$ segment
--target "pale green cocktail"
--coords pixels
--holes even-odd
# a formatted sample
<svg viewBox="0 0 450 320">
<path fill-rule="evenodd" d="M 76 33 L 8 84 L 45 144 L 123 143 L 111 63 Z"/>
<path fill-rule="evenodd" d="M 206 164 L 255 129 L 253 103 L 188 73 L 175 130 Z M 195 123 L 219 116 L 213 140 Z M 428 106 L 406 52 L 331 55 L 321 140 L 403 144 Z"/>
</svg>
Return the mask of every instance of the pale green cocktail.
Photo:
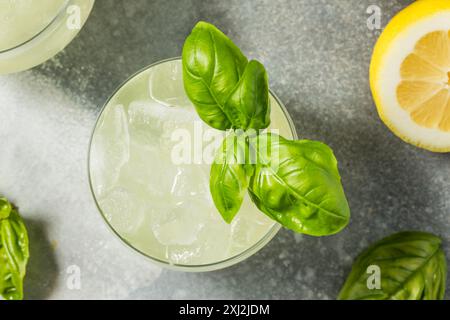
<svg viewBox="0 0 450 320">
<path fill-rule="evenodd" d="M 122 86 L 106 104 L 99 118 L 92 137 L 89 160 L 90 181 L 94 197 L 101 212 L 110 226 L 128 245 L 154 260 L 185 270 L 202 271 L 218 269 L 239 262 L 262 248 L 279 230 L 279 225 L 259 211 L 247 197 L 237 217 L 231 224 L 225 223 L 213 203 L 209 189 L 209 184 L 211 153 L 222 140 L 223 132 L 212 129 L 202 122 L 184 92 L 180 59 L 172 59 L 151 66 L 133 77 Z M 295 130 L 287 114 L 276 98 L 271 95 L 272 115 L 272 128 L 287 138 L 296 138 Z M 192 151 L 186 158 L 186 153 L 180 157 L 183 149 Z"/>
<path fill-rule="evenodd" d="M 0 74 L 5 74 L 25 70 L 41 63 L 52 57 L 66 46 L 76 35 L 84 24 L 94 4 L 94 0 L 0 0 Z"/>
</svg>

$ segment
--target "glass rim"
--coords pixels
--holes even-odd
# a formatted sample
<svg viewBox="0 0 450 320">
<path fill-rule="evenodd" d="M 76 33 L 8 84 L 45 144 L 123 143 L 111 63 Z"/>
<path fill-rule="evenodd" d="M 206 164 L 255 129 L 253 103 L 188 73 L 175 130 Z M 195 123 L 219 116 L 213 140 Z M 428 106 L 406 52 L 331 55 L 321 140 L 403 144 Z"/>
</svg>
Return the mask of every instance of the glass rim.
<svg viewBox="0 0 450 320">
<path fill-rule="evenodd" d="M 89 148 L 87 156 L 87 165 L 89 185 L 92 197 L 99 213 L 109 230 L 119 238 L 121 242 L 138 254 L 165 268 L 177 271 L 194 272 L 205 272 L 214 271 L 226 268 L 241 262 L 255 254 L 263 248 L 272 240 L 282 227 L 282 226 L 274 220 L 274 224 L 264 236 L 254 244 L 241 252 L 228 258 L 212 263 L 191 265 L 174 263 L 154 257 L 142 251 L 134 246 L 118 232 L 106 218 L 97 200 L 92 183 L 91 170 L 90 171 L 91 150 L 93 139 L 101 117 L 105 109 L 118 92 L 130 81 L 144 72 L 161 64 L 177 60 L 181 60 L 181 57 L 175 57 L 164 59 L 151 64 L 134 73 L 118 86 L 105 102 L 100 111 L 95 122 L 89 141 Z M 294 123 L 285 106 L 274 92 L 269 89 L 270 94 L 279 105 L 289 125 L 290 130 L 294 139 L 298 139 L 298 135 Z"/>
<path fill-rule="evenodd" d="M 50 31 L 52 27 L 58 24 L 62 20 L 66 13 L 66 11 L 69 6 L 72 2 L 74 0 L 65 0 L 65 2 L 50 22 L 41 30 L 33 36 L 25 41 L 21 43 L 10 48 L 4 49 L 5 50 L 0 50 L 0 55 L 7 54 L 11 53 L 24 47 L 44 36 Z"/>
</svg>

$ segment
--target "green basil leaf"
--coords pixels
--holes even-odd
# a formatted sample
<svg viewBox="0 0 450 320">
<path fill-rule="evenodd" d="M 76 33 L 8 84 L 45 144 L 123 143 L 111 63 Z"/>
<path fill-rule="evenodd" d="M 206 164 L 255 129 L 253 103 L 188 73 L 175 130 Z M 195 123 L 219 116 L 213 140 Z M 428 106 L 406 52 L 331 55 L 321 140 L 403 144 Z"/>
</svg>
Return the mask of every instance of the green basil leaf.
<svg viewBox="0 0 450 320">
<path fill-rule="evenodd" d="M 339 295 L 339 299 L 344 300 L 441 300 L 445 297 L 447 270 L 445 255 L 441 246 L 441 239 L 429 233 L 415 232 L 402 232 L 386 238 L 376 243 L 364 251 L 356 260 L 350 274 Z M 368 281 L 371 274 L 367 269 L 371 266 L 379 267 L 380 287 L 369 289 Z"/>
<path fill-rule="evenodd" d="M 194 105 L 201 119 L 214 128 L 221 130 L 236 128 L 245 130 L 249 128 L 258 129 L 267 128 L 270 123 L 270 108 L 268 94 L 268 86 L 267 75 L 263 65 L 255 61 L 249 62 L 236 45 L 225 35 L 213 25 L 203 22 L 199 22 L 185 41 L 182 55 L 184 84 L 186 93 Z"/>
<path fill-rule="evenodd" d="M 23 222 L 18 213 L 15 209 L 12 209 L 8 218 L 0 220 L 0 295 L 7 300 L 19 300 L 23 299 L 23 282 L 26 272 L 26 267 L 29 257 L 29 243 L 27 231 Z"/>
<path fill-rule="evenodd" d="M 8 218 L 12 209 L 11 205 L 8 200 L 4 198 L 0 198 L 0 220 Z"/>
<path fill-rule="evenodd" d="M 266 129 L 270 124 L 270 109 L 269 94 L 268 77 L 264 66 L 260 63 L 252 59 L 248 64 L 241 79 L 231 94 L 225 105 L 226 109 L 236 110 L 239 117 L 239 122 L 235 126 L 241 129 Z"/>
<path fill-rule="evenodd" d="M 242 204 L 247 188 L 248 180 L 245 163 L 245 142 L 233 133 L 225 139 L 222 145 L 217 151 L 215 160 L 211 167 L 210 182 L 210 189 L 212 197 L 216 207 L 226 222 L 230 224 L 238 212 Z"/>
<path fill-rule="evenodd" d="M 252 153 L 256 154 L 256 162 L 254 174 L 250 179 L 249 186 L 249 192 L 252 199 L 261 211 L 284 226 L 297 232 L 315 236 L 322 236 L 334 234 L 340 231 L 349 223 L 350 211 L 341 183 L 336 160 L 331 149 L 323 143 L 311 141 L 291 141 L 274 134 L 261 134 L 250 145 Z"/>
</svg>

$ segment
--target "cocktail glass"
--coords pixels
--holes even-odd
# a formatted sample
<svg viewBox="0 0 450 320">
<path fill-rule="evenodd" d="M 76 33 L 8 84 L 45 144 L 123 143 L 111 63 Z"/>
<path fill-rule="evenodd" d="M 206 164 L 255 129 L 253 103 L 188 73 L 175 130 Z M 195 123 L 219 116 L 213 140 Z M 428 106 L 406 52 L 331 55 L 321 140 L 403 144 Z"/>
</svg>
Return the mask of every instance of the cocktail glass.
<svg viewBox="0 0 450 320">
<path fill-rule="evenodd" d="M 94 4 L 94 0 L 1 0 L 0 5 L 0 74 L 8 74 L 29 69 L 46 61 L 65 48 L 80 31 L 87 19 Z"/>
<path fill-rule="evenodd" d="M 175 58 L 162 61 L 145 68 L 132 76 L 114 92 L 103 108 L 95 126 L 90 143 L 88 167 L 90 186 L 96 204 L 102 216 L 111 229 L 126 245 L 162 266 L 172 269 L 196 272 L 218 270 L 238 263 L 254 254 L 262 248 L 277 234 L 281 226 L 260 212 L 248 197 L 233 222 L 229 225 L 224 222 L 214 205 L 209 190 L 209 176 L 210 162 L 205 159 L 196 159 L 195 153 L 206 156 L 208 147 L 213 154 L 215 144 L 197 146 L 206 141 L 222 142 L 223 132 L 209 128 L 201 121 L 183 89 L 181 58 Z M 271 128 L 287 138 L 297 138 L 295 127 L 285 108 L 275 94 L 271 93 Z M 175 158 L 185 146 L 195 151 L 187 156 L 187 163 Z"/>
</svg>

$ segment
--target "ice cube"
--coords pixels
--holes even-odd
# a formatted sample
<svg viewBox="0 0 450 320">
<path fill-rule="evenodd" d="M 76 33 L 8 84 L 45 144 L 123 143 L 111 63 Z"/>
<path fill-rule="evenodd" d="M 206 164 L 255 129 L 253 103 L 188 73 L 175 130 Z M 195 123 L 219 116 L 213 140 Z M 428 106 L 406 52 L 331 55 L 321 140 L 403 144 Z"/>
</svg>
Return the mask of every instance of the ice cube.
<svg viewBox="0 0 450 320">
<path fill-rule="evenodd" d="M 173 180 L 171 188 L 171 194 L 176 198 L 180 198 L 184 199 L 192 197 L 198 197 L 205 198 L 208 193 L 209 195 L 209 171 L 207 175 L 204 170 L 202 165 L 192 164 L 176 166 L 177 172 Z"/>
<path fill-rule="evenodd" d="M 122 167 L 120 178 L 120 185 L 124 186 L 134 191 L 144 199 L 151 201 L 160 201 L 169 197 L 172 189 L 173 183 L 178 173 L 177 167 L 172 165 L 168 154 L 160 150 L 143 147 L 133 141 L 130 146 L 130 160 Z"/>
<path fill-rule="evenodd" d="M 195 218 L 202 222 L 203 227 L 195 234 L 196 238 L 193 237 L 189 239 L 191 243 L 184 245 L 180 244 L 187 239 L 189 234 L 186 230 L 179 226 L 183 233 L 182 237 L 178 235 L 183 241 L 171 242 L 165 242 L 171 244 L 167 246 L 166 253 L 166 258 L 173 263 L 182 264 L 201 264 L 217 262 L 225 259 L 229 256 L 229 252 L 231 243 L 231 229 L 219 216 L 218 219 L 211 220 L 203 218 L 202 220 Z M 168 233 L 167 233 L 167 240 L 175 238 Z M 189 224 L 184 226 L 190 228 Z M 160 236 L 160 241 L 162 240 Z"/>
<path fill-rule="evenodd" d="M 187 107 L 192 107 L 192 104 L 185 93 L 184 89 L 182 64 L 180 60 L 175 60 L 153 67 L 149 76 L 149 88 L 150 98 L 166 106 Z"/>
<path fill-rule="evenodd" d="M 199 234 L 205 225 L 205 217 L 207 217 L 207 213 L 202 203 L 192 200 L 173 204 L 167 203 L 166 212 L 160 212 L 155 215 L 152 225 L 152 230 L 155 236 L 161 244 L 168 246 L 189 246 L 195 243 L 198 239 Z"/>
<path fill-rule="evenodd" d="M 101 196 L 109 189 L 115 186 L 119 177 L 120 171 L 123 166 L 129 159 L 129 152 L 130 138 L 128 128 L 128 122 L 127 115 L 122 105 L 113 105 L 106 108 L 102 114 L 97 127 L 92 141 L 90 161 L 90 169 L 93 184 L 97 197 Z"/>
<path fill-rule="evenodd" d="M 201 249 L 201 253 L 202 257 L 207 257 L 207 260 L 200 260 L 196 263 L 215 262 L 223 260 L 230 256 L 231 240 L 231 226 L 225 222 L 213 206 L 212 206 L 209 212 L 214 214 L 205 223 L 206 227 L 204 228 L 199 236 L 198 242 L 202 244 Z"/>
<path fill-rule="evenodd" d="M 129 190 L 122 187 L 116 187 L 111 190 L 103 197 L 99 199 L 99 205 L 106 219 L 117 232 L 125 235 L 134 233 L 141 227 L 144 220 L 144 214 L 142 206 L 140 205 L 139 198 Z"/>
<path fill-rule="evenodd" d="M 202 224 L 202 228 L 196 229 L 196 239 L 188 245 L 182 245 L 179 243 L 173 243 L 167 247 L 166 257 L 174 263 L 191 264 L 201 264 L 219 261 L 225 259 L 229 254 L 231 230 L 230 226 L 226 223 L 214 209 L 213 204 L 210 205 L 204 201 L 197 199 L 190 205 L 183 203 L 185 212 L 191 212 L 191 219 L 196 221 L 190 221 L 191 225 L 184 224 L 192 231 L 192 225 L 198 226 Z M 187 237 L 188 230 L 183 229 L 181 232 L 186 233 L 182 236 Z M 213 212 L 217 214 L 212 215 Z"/>
<path fill-rule="evenodd" d="M 132 140 L 135 141 L 145 147 L 157 147 L 155 148 L 167 147 L 171 142 L 171 138 L 174 130 L 181 128 L 187 128 L 192 127 L 194 121 L 199 120 L 193 108 L 177 108 L 164 106 L 154 101 L 135 101 L 130 104 L 128 109 L 128 113 L 130 121 L 130 132 Z"/>
<path fill-rule="evenodd" d="M 264 214 L 256 209 L 247 196 L 246 196 L 239 212 L 232 222 L 231 225 L 231 249 L 232 254 L 238 254 L 256 244 L 267 232 L 269 228 L 276 223 Z"/>
<path fill-rule="evenodd" d="M 130 104 L 128 110 L 130 132 L 131 140 L 141 145 L 141 147 L 155 148 L 159 148 L 159 138 L 161 135 L 163 126 L 163 122 L 155 110 L 161 107 L 160 105 L 150 101 L 135 101 Z"/>
</svg>

